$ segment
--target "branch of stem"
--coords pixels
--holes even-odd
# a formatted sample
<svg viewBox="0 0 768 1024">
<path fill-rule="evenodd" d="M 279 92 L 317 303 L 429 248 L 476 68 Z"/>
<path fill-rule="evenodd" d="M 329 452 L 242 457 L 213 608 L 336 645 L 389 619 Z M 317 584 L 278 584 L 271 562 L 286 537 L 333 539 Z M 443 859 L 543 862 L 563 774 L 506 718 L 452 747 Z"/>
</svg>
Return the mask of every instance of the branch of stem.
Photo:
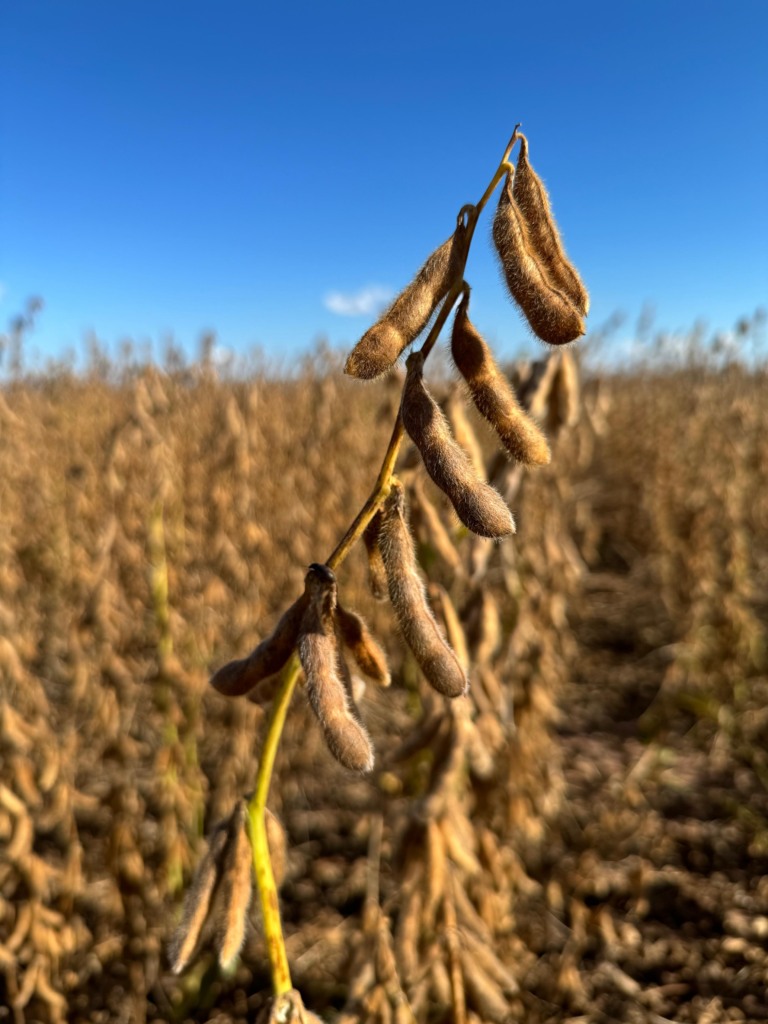
<svg viewBox="0 0 768 1024">
<path fill-rule="evenodd" d="M 262 912 L 264 932 L 270 963 L 274 994 L 279 997 L 293 989 L 281 925 L 277 888 L 272 868 L 266 828 L 266 805 L 276 755 L 290 702 L 300 671 L 298 656 L 294 652 L 282 672 L 279 692 L 275 698 L 259 765 L 255 791 L 248 807 L 249 828 L 256 881 Z"/>
<path fill-rule="evenodd" d="M 281 926 L 277 889 L 271 865 L 266 828 L 266 805 L 276 754 L 282 734 L 289 704 L 300 672 L 298 657 L 295 651 L 283 670 L 279 690 L 275 699 L 259 764 L 255 791 L 248 808 L 249 824 L 257 889 L 259 894 L 275 996 L 283 996 L 293 988 Z M 421 350 L 425 358 L 429 355 L 455 303 L 467 286 L 464 280 L 464 272 L 473 235 L 479 216 L 499 183 L 509 170 L 508 158 L 518 137 L 519 123 L 515 129 L 496 172 L 477 205 L 468 204 L 462 208 L 457 220 L 457 233 L 461 233 L 463 252 L 448 291 Z M 327 567 L 336 571 L 360 537 L 388 494 L 404 431 L 401 414 L 399 410 L 390 440 L 373 490 L 342 539 L 326 562 Z"/>
</svg>

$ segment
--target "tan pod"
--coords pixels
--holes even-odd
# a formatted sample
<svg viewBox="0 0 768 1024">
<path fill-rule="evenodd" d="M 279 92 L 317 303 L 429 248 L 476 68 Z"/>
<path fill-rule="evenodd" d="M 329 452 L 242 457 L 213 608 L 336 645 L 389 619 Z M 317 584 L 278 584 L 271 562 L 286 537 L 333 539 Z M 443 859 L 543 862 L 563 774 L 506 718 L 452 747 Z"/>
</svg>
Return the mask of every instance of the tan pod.
<svg viewBox="0 0 768 1024">
<path fill-rule="evenodd" d="M 362 618 L 354 612 L 347 610 L 337 603 L 336 610 L 336 622 L 342 642 L 348 648 L 360 670 L 381 687 L 388 687 L 392 681 L 385 654 L 376 641 Z"/>
<path fill-rule="evenodd" d="M 456 313 L 451 342 L 452 357 L 457 368 L 465 380 L 474 404 L 483 417 L 491 424 L 509 455 L 516 460 L 529 465 L 544 465 L 549 463 L 551 456 L 546 438 L 538 426 L 520 405 L 514 391 L 504 375 L 497 367 L 489 347 L 470 321 L 468 315 L 468 300 L 466 294 Z"/>
<path fill-rule="evenodd" d="M 586 315 L 589 310 L 589 295 L 575 268 L 568 259 L 551 208 L 547 191 L 543 183 L 530 164 L 528 158 L 528 143 L 525 135 L 520 135 L 520 150 L 513 183 L 513 196 L 528 226 L 529 237 L 538 259 L 553 286 L 565 294 L 581 314 Z"/>
<path fill-rule="evenodd" d="M 404 494 L 401 483 L 393 482 L 390 493 L 383 506 L 379 544 L 387 574 L 390 599 L 403 635 L 426 679 L 436 691 L 448 697 L 459 697 L 468 691 L 468 681 L 455 655 L 441 633 L 427 601 L 424 586 L 418 570 L 412 537 L 404 517 Z"/>
<path fill-rule="evenodd" d="M 364 530 L 363 539 L 367 554 L 369 587 L 373 596 L 378 600 L 386 599 L 388 592 L 386 574 L 378 544 L 378 539 L 381 521 L 380 513 L 376 513 Z"/>
<path fill-rule="evenodd" d="M 230 820 L 227 856 L 223 878 L 222 909 L 218 924 L 218 956 L 221 967 L 226 973 L 234 968 L 245 940 L 249 909 L 253 891 L 253 856 L 247 821 L 248 813 L 246 801 L 240 800 Z"/>
<path fill-rule="evenodd" d="M 312 564 L 305 579 L 309 599 L 301 626 L 298 642 L 299 656 L 305 676 L 307 697 L 323 731 L 328 747 L 335 758 L 348 769 L 366 773 L 372 769 L 374 761 L 373 749 L 367 732 L 353 714 L 345 686 L 339 671 L 340 654 L 335 625 L 336 597 L 336 580 L 333 572 L 324 565 Z"/>
<path fill-rule="evenodd" d="M 281 670 L 295 648 L 302 620 L 307 604 L 307 596 L 305 591 L 289 608 L 279 620 L 272 634 L 261 642 L 247 658 L 230 662 L 220 668 L 210 680 L 210 684 L 219 692 L 227 696 L 239 696 L 246 693 L 263 680 Z"/>
<path fill-rule="evenodd" d="M 500 198 L 493 224 L 493 239 L 510 293 L 523 312 L 532 330 L 541 340 L 554 345 L 566 344 L 575 340 L 585 333 L 583 322 L 579 313 L 567 295 L 552 286 L 536 258 L 525 220 L 513 197 L 509 175 Z"/>
<path fill-rule="evenodd" d="M 401 413 L 405 429 L 419 450 L 428 473 L 437 486 L 447 495 L 461 521 L 472 531 L 480 536 L 499 538 L 513 533 L 515 529 L 512 515 L 500 494 L 492 487 L 478 478 L 467 455 L 455 441 L 446 418 L 426 388 L 423 379 L 423 354 L 415 351 L 408 359 L 408 368 L 401 409 Z"/>
<path fill-rule="evenodd" d="M 396 299 L 375 325 L 366 332 L 349 355 L 345 365 L 345 374 L 361 379 L 374 379 L 392 367 L 406 347 L 414 341 L 427 325 L 438 303 L 447 294 L 453 277 L 458 271 L 462 247 L 459 233 L 453 235 L 433 253 L 419 271 L 413 281 Z"/>
</svg>

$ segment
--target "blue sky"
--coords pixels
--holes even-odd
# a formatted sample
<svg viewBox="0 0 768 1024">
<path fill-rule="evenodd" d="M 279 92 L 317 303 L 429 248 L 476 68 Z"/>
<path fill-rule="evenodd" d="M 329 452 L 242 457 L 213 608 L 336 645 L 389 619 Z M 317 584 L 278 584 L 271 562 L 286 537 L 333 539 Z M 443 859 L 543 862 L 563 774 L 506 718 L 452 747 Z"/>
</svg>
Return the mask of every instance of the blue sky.
<svg viewBox="0 0 768 1024">
<path fill-rule="evenodd" d="M 144 2 L 5 0 L 0 17 L 0 330 L 33 294 L 46 301 L 30 344 L 44 356 L 60 355 L 93 331 L 113 352 L 123 338 L 156 345 L 171 333 L 192 354 L 202 331 L 215 330 L 223 347 L 242 352 L 257 344 L 270 356 L 291 358 L 323 334 L 335 345 L 351 345 L 370 324 L 387 295 L 405 285 L 430 251 L 450 234 L 460 206 L 481 196 L 516 121 L 523 121 L 533 163 L 547 183 L 568 249 L 592 294 L 591 328 L 622 311 L 628 334 L 645 304 L 653 304 L 658 329 L 682 330 L 701 317 L 714 332 L 768 302 L 768 5 L 762 0 L 578 3 L 348 3 Z M 468 267 L 474 321 L 504 354 L 537 349 L 502 289 L 489 242 L 490 217 L 480 222 Z"/>
</svg>

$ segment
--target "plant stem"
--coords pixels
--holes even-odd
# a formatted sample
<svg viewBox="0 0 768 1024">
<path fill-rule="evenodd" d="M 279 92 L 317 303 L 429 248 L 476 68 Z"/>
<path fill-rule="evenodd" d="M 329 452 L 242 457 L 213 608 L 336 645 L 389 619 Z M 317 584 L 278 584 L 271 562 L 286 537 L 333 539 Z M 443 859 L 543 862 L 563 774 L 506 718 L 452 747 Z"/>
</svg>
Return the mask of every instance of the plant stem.
<svg viewBox="0 0 768 1024">
<path fill-rule="evenodd" d="M 421 351 L 425 360 L 431 351 L 457 299 L 466 286 L 463 278 L 470 247 L 478 219 L 494 190 L 510 168 L 508 158 L 518 137 L 519 123 L 515 128 L 498 168 L 480 200 L 476 205 L 468 204 L 462 208 L 457 219 L 457 232 L 465 232 L 462 242 L 464 250 L 462 259 L 435 321 L 422 347 Z M 334 571 L 342 564 L 350 550 L 361 536 L 389 491 L 389 485 L 404 434 L 401 415 L 399 411 L 375 487 L 344 536 L 325 564 Z"/>
<path fill-rule="evenodd" d="M 255 791 L 248 807 L 249 827 L 256 881 L 262 912 L 264 932 L 271 969 L 273 988 L 276 996 L 281 996 L 293 989 L 281 925 L 277 888 L 272 868 L 266 828 L 266 805 L 276 755 L 290 702 L 300 671 L 298 656 L 294 653 L 282 671 L 280 687 L 275 698 L 259 765 Z"/>
<path fill-rule="evenodd" d="M 325 564 L 334 571 L 342 564 L 350 550 L 361 536 L 378 509 L 388 492 L 391 478 L 404 434 L 402 419 L 398 411 L 393 431 L 374 489 L 340 542 Z"/>
<path fill-rule="evenodd" d="M 293 989 L 281 925 L 277 890 L 271 865 L 266 828 L 266 804 L 276 755 L 290 702 L 300 671 L 298 658 L 295 651 L 283 670 L 279 690 L 275 698 L 257 774 L 255 791 L 248 808 L 250 832 L 257 888 L 259 895 L 275 996 L 281 996 Z M 425 358 L 429 355 L 458 297 L 468 287 L 464 281 L 464 272 L 471 242 L 479 216 L 497 186 L 509 169 L 508 157 L 518 137 L 517 125 L 496 172 L 477 205 L 470 204 L 462 208 L 457 219 L 457 234 L 462 233 L 463 254 L 440 310 L 421 350 Z M 393 472 L 404 435 L 402 416 L 399 410 L 393 430 L 374 488 L 347 531 L 325 564 L 332 570 L 337 570 L 362 534 L 388 494 Z"/>
</svg>

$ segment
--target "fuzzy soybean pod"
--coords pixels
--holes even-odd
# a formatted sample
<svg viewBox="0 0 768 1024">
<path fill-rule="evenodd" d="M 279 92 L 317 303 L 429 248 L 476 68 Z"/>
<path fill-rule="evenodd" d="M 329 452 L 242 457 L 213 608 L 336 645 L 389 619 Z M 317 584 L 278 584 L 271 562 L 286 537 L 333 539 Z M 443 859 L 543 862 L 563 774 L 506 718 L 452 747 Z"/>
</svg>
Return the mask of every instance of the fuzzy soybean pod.
<svg viewBox="0 0 768 1024">
<path fill-rule="evenodd" d="M 308 700 L 320 724 L 331 753 L 345 768 L 363 773 L 371 770 L 374 762 L 373 748 L 367 733 L 352 711 L 348 695 L 339 670 L 340 652 L 335 621 L 337 598 L 336 577 L 325 565 L 312 564 L 306 577 L 308 604 L 302 621 L 298 643 L 299 658 L 305 675 Z"/>
<path fill-rule="evenodd" d="M 246 693 L 263 680 L 281 670 L 295 648 L 302 621 L 308 602 L 306 590 L 281 617 L 271 635 L 263 640 L 247 658 L 233 661 L 223 666 L 215 673 L 210 682 L 215 689 L 226 696 L 239 696 Z"/>
<path fill-rule="evenodd" d="M 248 914 L 253 892 L 253 857 L 247 822 L 247 806 L 245 800 L 240 800 L 230 820 L 227 856 L 222 883 L 222 906 L 217 924 L 218 954 L 220 964 L 225 971 L 229 971 L 235 966 L 245 939 L 248 920 Z"/>
<path fill-rule="evenodd" d="M 206 928 L 210 926 L 210 913 L 215 901 L 216 892 L 220 884 L 229 842 L 226 822 L 217 827 L 209 841 L 208 851 L 200 862 L 190 887 L 185 895 L 182 919 L 171 941 L 169 949 L 169 959 L 173 972 L 178 974 L 183 971 L 203 940 Z"/>
<path fill-rule="evenodd" d="M 405 429 L 418 448 L 428 473 L 437 486 L 447 495 L 460 519 L 472 532 L 484 537 L 499 538 L 515 532 L 513 518 L 501 495 L 492 487 L 478 478 L 467 455 L 456 442 L 445 417 L 425 386 L 423 376 L 424 357 L 420 351 L 408 357 L 406 381 L 403 392 L 401 412 Z"/>
<path fill-rule="evenodd" d="M 520 151 L 513 183 L 513 196 L 527 224 L 530 240 L 539 261 L 549 278 L 553 286 L 568 296 L 578 311 L 585 316 L 589 310 L 589 295 L 575 268 L 567 258 L 558 228 L 552 212 L 547 191 L 543 183 L 530 164 L 528 157 L 528 142 L 524 135 L 520 134 Z"/>
<path fill-rule="evenodd" d="M 443 636 L 429 606 L 417 564 L 413 541 L 404 513 L 404 492 L 400 482 L 393 482 L 390 492 L 381 510 L 382 521 L 379 543 L 387 575 L 390 599 L 402 634 L 426 679 L 437 692 L 452 698 L 465 694 L 468 689 L 468 680 L 456 657 Z"/>
<path fill-rule="evenodd" d="M 507 285 L 514 301 L 518 304 L 535 334 L 548 344 L 561 345 L 574 341 L 585 333 L 584 325 L 580 314 L 566 294 L 553 287 L 536 257 L 525 220 L 513 196 L 509 175 L 499 201 L 493 224 L 493 238 Z"/>
<path fill-rule="evenodd" d="M 378 543 L 381 521 L 381 515 L 377 512 L 366 528 L 363 534 L 363 541 L 367 552 L 369 587 L 372 594 L 378 601 L 385 600 L 387 596 L 387 584 L 386 575 Z"/>
<path fill-rule="evenodd" d="M 392 682 L 385 654 L 372 635 L 365 622 L 360 616 L 336 603 L 336 622 L 342 642 L 348 648 L 360 670 L 381 687 L 388 687 Z"/>
<path fill-rule="evenodd" d="M 538 426 L 521 407 L 511 386 L 494 361 L 490 348 L 468 318 L 468 300 L 466 293 L 455 315 L 451 344 L 453 361 L 464 379 L 476 408 L 495 430 L 508 454 L 517 461 L 530 465 L 544 465 L 549 463 L 551 456 L 546 438 Z"/>
<path fill-rule="evenodd" d="M 424 330 L 440 300 L 447 294 L 453 278 L 458 272 L 463 249 L 463 237 L 460 229 L 433 252 L 411 283 L 394 301 L 377 322 L 363 336 L 350 354 L 345 365 L 345 374 L 361 379 L 374 379 L 392 367 L 406 347 Z"/>
</svg>

